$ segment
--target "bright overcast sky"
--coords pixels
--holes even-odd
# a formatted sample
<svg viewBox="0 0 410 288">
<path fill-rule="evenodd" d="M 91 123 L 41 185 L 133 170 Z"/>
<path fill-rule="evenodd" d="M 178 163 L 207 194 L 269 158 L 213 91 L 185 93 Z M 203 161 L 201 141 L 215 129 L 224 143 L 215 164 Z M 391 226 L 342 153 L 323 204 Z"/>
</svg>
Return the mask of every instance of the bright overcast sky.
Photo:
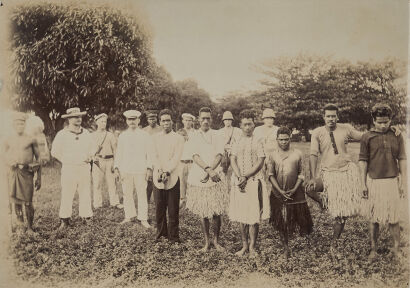
<svg viewBox="0 0 410 288">
<path fill-rule="evenodd" d="M 171 73 L 174 80 L 193 78 L 197 80 L 201 88 L 206 90 L 214 97 L 218 97 L 230 91 L 252 89 L 262 76 L 249 67 L 254 64 L 265 59 L 282 55 L 294 55 L 300 52 L 306 52 L 322 55 L 332 55 L 336 58 L 344 58 L 354 61 L 359 60 L 380 59 L 391 56 L 407 59 L 407 24 L 408 6 L 407 1 L 390 0 L 382 1 L 373 0 L 335 1 L 326 0 L 320 1 L 305 0 L 257 1 L 237 0 L 233 1 L 199 0 L 141 0 L 154 34 L 154 54 L 159 64 L 163 65 Z"/>
</svg>

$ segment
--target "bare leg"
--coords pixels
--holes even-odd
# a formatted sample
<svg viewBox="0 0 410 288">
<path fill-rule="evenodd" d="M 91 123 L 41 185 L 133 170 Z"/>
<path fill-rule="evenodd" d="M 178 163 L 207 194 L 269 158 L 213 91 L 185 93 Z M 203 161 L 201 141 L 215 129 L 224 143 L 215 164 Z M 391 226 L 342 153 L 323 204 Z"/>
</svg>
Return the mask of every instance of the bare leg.
<svg viewBox="0 0 410 288">
<path fill-rule="evenodd" d="M 256 250 L 256 243 L 259 230 L 259 224 L 254 224 L 249 226 L 250 243 L 249 248 L 249 252 L 251 256 L 257 256 L 258 254 Z"/>
<path fill-rule="evenodd" d="M 389 224 L 389 229 L 394 241 L 393 248 L 393 254 L 397 257 L 399 253 L 400 235 L 400 228 L 399 223 L 394 223 L 396 224 Z"/>
<path fill-rule="evenodd" d="M 213 230 L 214 234 L 213 243 L 218 252 L 219 250 L 220 252 L 225 250 L 226 249 L 219 244 L 219 239 L 221 227 L 222 216 L 220 215 L 214 215 L 213 218 Z"/>
<path fill-rule="evenodd" d="M 249 227 L 250 226 L 242 223 L 240 223 L 241 236 L 242 240 L 242 244 L 243 246 L 241 250 L 235 253 L 235 255 L 239 256 L 243 256 L 247 251 L 249 246 L 248 241 Z"/>
<path fill-rule="evenodd" d="M 285 252 L 284 250 L 283 256 L 287 259 L 289 258 L 290 254 L 290 250 L 288 244 L 288 235 L 287 231 L 283 231 L 285 232 L 280 232 L 280 235 L 281 241 L 284 246 Z"/>
<path fill-rule="evenodd" d="M 370 223 L 369 226 L 370 237 L 371 245 L 371 250 L 369 256 L 369 260 L 373 260 L 376 256 L 377 246 L 377 241 L 379 234 L 379 223 Z"/>
<path fill-rule="evenodd" d="M 210 242 L 209 225 L 210 227 L 209 219 L 207 218 L 203 218 L 201 221 L 202 230 L 204 235 L 205 241 L 204 247 L 199 251 L 201 252 L 205 252 L 209 250 L 210 248 Z"/>
<path fill-rule="evenodd" d="M 337 238 L 338 240 L 340 236 L 344 229 L 346 217 L 336 217 L 335 219 L 333 233 L 333 237 L 331 246 L 330 251 L 332 257 L 336 256 L 335 255 L 335 251 L 337 243 Z"/>
<path fill-rule="evenodd" d="M 318 203 L 321 210 L 323 210 L 324 209 L 323 202 L 322 198 L 319 195 L 316 191 L 310 191 L 305 193 L 313 200 Z"/>
<path fill-rule="evenodd" d="M 25 207 L 27 219 L 27 224 L 28 230 L 29 230 L 33 231 L 34 213 L 34 208 L 32 204 L 33 203 L 28 203 L 30 204 L 26 204 Z"/>
<path fill-rule="evenodd" d="M 21 204 L 15 204 L 15 211 L 19 224 L 23 224 L 24 222 L 24 217 L 23 213 L 22 206 Z"/>
</svg>

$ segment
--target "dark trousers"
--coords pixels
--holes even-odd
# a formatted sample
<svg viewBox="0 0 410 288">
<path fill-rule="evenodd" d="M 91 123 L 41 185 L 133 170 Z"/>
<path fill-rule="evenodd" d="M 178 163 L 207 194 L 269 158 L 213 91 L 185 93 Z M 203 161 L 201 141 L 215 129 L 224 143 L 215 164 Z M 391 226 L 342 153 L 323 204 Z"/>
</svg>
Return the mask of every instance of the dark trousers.
<svg viewBox="0 0 410 288">
<path fill-rule="evenodd" d="M 157 236 L 157 240 L 162 236 L 167 238 L 172 241 L 179 241 L 179 213 L 180 191 L 180 181 L 178 180 L 174 187 L 168 190 L 157 189 L 154 184 L 154 194 L 156 210 Z M 168 208 L 168 225 L 166 214 Z"/>
<path fill-rule="evenodd" d="M 146 190 L 147 194 L 147 202 L 150 203 L 150 201 L 154 185 L 152 181 L 147 181 L 147 186 Z"/>
</svg>

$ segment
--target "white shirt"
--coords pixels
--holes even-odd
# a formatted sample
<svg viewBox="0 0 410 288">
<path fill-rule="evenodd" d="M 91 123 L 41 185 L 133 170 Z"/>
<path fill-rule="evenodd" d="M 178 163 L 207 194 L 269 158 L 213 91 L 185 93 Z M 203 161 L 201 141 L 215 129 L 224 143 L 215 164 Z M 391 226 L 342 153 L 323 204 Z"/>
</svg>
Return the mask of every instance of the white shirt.
<svg viewBox="0 0 410 288">
<path fill-rule="evenodd" d="M 65 128 L 59 131 L 56 135 L 54 140 L 52 144 L 51 155 L 57 159 L 63 164 L 76 165 L 84 165 L 88 163 L 84 162 L 90 157 L 95 154 L 95 149 L 93 143 L 92 138 L 89 132 L 85 129 L 81 127 L 80 134 L 75 133 Z"/>
<path fill-rule="evenodd" d="M 146 132 L 138 128 L 133 131 L 130 128 L 121 133 L 118 139 L 117 149 L 115 157 L 114 167 L 119 169 L 120 173 L 141 174 L 145 174 L 148 168 L 152 168 L 152 164 L 150 156 L 150 150 L 153 144 L 151 136 Z"/>
<path fill-rule="evenodd" d="M 230 128 L 224 127 L 218 130 L 218 131 L 223 139 L 225 145 L 229 143 L 227 142 L 230 141 L 228 147 L 229 150 L 232 149 L 233 144 L 237 142 L 238 142 L 242 135 L 242 130 L 236 127 L 231 126 Z"/>
<path fill-rule="evenodd" d="M 192 139 L 197 132 L 198 131 L 192 128 L 189 130 L 184 129 L 187 131 L 188 139 L 184 144 L 183 152 L 182 155 L 181 160 L 193 160 L 191 155 L 190 154 L 191 150 L 190 152 L 189 144 L 188 144 L 190 139 Z"/>
<path fill-rule="evenodd" d="M 223 138 L 217 130 L 210 129 L 206 132 L 203 132 L 200 128 L 191 138 L 188 143 L 189 155 L 191 155 L 191 159 L 194 155 L 198 155 L 208 166 L 212 166 L 215 158 L 218 154 L 222 155 L 224 152 L 224 144 Z M 202 183 L 199 181 L 206 176 L 206 172 L 199 166 L 194 162 L 189 173 L 187 181 L 191 185 L 203 187 L 208 187 L 212 186 L 216 184 L 210 178 L 207 183 Z"/>
<path fill-rule="evenodd" d="M 268 127 L 264 125 L 260 126 L 259 126 L 254 129 L 254 135 L 258 140 L 262 139 L 263 145 L 265 150 L 265 154 L 268 154 L 272 152 L 278 147 L 276 137 L 277 139 L 277 132 L 279 128 L 278 126 L 273 125 L 272 127 Z"/>
<path fill-rule="evenodd" d="M 167 134 L 163 131 L 153 135 L 153 149 L 152 154 L 154 172 L 153 175 L 153 181 L 155 185 L 158 189 L 163 189 L 168 190 L 174 187 L 178 179 L 179 175 L 179 171 L 178 169 L 184 145 L 184 138 L 178 134 L 172 131 Z M 158 180 L 159 175 L 158 170 L 162 170 L 164 172 L 169 172 L 170 176 L 167 181 L 165 186 L 163 183 L 159 183 Z"/>
</svg>

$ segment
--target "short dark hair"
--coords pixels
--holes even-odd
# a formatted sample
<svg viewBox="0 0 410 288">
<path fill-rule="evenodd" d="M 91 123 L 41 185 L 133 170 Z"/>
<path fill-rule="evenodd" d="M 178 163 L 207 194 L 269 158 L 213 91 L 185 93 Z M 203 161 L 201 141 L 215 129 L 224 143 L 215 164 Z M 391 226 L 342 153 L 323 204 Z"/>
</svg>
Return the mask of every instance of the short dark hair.
<svg viewBox="0 0 410 288">
<path fill-rule="evenodd" d="M 171 118 L 172 120 L 172 114 L 171 110 L 168 109 L 164 109 L 160 111 L 159 115 L 158 117 L 160 121 L 162 119 L 160 118 L 164 115 L 169 115 Z"/>
<path fill-rule="evenodd" d="M 245 109 L 247 110 L 242 110 L 239 115 L 239 121 L 242 121 L 242 119 L 252 119 L 254 123 L 255 121 L 255 115 L 254 111 L 250 109 Z"/>
<path fill-rule="evenodd" d="M 324 114 L 325 112 L 326 111 L 334 111 L 338 112 L 339 110 L 338 106 L 334 104 L 330 103 L 328 104 L 326 104 L 323 109 Z"/>
<path fill-rule="evenodd" d="M 391 119 L 393 115 L 392 109 L 391 109 L 389 105 L 382 103 L 378 103 L 372 107 L 371 114 L 371 115 L 374 120 L 377 118 L 375 117 L 388 117 Z"/>
<path fill-rule="evenodd" d="M 201 107 L 199 111 L 199 114 L 197 115 L 199 115 L 204 112 L 207 113 L 212 113 L 211 109 L 208 107 Z"/>
<path fill-rule="evenodd" d="M 291 136 L 291 131 L 288 127 L 284 126 L 281 126 L 277 131 L 277 137 L 282 134 L 286 134 L 290 136 Z"/>
</svg>

